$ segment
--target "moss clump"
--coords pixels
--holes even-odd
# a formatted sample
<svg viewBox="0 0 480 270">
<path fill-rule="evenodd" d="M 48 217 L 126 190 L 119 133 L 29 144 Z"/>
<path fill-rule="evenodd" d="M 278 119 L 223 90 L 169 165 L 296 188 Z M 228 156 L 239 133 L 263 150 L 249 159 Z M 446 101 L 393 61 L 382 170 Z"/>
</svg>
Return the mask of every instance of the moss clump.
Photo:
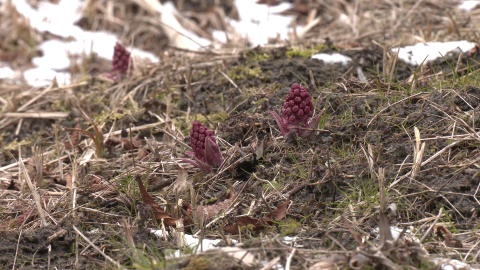
<svg viewBox="0 0 480 270">
<path fill-rule="evenodd" d="M 287 57 L 290 58 L 299 57 L 304 58 L 308 58 L 318 52 L 317 50 L 311 49 L 303 49 L 293 48 L 293 49 L 286 52 Z"/>
<path fill-rule="evenodd" d="M 291 218 L 289 218 L 279 222 L 278 225 L 280 230 L 280 234 L 283 236 L 291 235 L 295 233 L 300 229 L 301 225 L 299 222 Z"/>
<path fill-rule="evenodd" d="M 245 79 L 252 78 L 260 78 L 262 74 L 262 70 L 258 67 L 242 67 L 236 66 L 238 67 L 233 67 L 228 73 L 229 78 L 233 80 Z"/>
<path fill-rule="evenodd" d="M 318 53 L 326 48 L 327 47 L 323 44 L 318 44 L 320 45 L 315 46 L 312 48 L 294 48 L 290 49 L 286 52 L 286 56 L 289 58 L 299 57 L 304 58 L 309 58 L 313 55 Z"/>
<path fill-rule="evenodd" d="M 256 62 L 265 61 L 271 59 L 271 55 L 265 52 L 257 52 L 251 51 L 247 53 L 247 57 L 249 62 Z"/>
<path fill-rule="evenodd" d="M 192 257 L 188 264 L 184 269 L 187 270 L 205 270 L 210 269 L 211 262 L 208 256 L 195 256 L 193 257 Z"/>
</svg>

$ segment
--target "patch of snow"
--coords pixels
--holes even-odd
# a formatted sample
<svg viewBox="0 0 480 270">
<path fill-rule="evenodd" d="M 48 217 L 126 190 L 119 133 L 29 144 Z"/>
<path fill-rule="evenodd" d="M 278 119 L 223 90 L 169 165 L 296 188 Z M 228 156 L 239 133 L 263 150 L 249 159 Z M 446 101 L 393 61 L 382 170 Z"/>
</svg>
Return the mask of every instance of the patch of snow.
<svg viewBox="0 0 480 270">
<path fill-rule="evenodd" d="M 235 4 L 239 13 L 240 21 L 230 20 L 230 24 L 234 27 L 236 31 L 249 40 L 253 47 L 255 46 L 268 44 L 268 39 L 273 38 L 288 39 L 288 35 L 292 31 L 291 26 L 293 20 L 296 16 L 288 16 L 277 14 L 292 7 L 292 5 L 288 3 L 282 3 L 276 6 L 272 6 L 257 4 L 257 0 L 236 0 Z M 217 33 L 214 37 L 222 39 L 221 35 Z"/>
<path fill-rule="evenodd" d="M 337 63 L 341 63 L 344 65 L 348 64 L 352 59 L 350 57 L 337 53 L 330 54 L 322 53 L 318 53 L 320 54 L 316 54 L 311 57 L 313 59 L 317 59 L 322 61 L 327 64 Z"/>
<path fill-rule="evenodd" d="M 205 238 L 200 242 L 200 238 L 187 234 L 185 234 L 184 241 L 185 241 L 185 245 L 191 248 L 192 248 L 194 253 L 197 253 L 201 251 L 205 251 L 213 249 L 217 249 L 217 245 L 222 241 L 218 239 L 205 239 Z M 160 238 L 164 237 L 163 235 L 163 231 L 161 230 L 153 230 L 153 228 L 150 232 Z M 178 257 L 182 255 L 180 250 L 177 250 L 173 255 L 173 256 Z M 236 240 L 232 239 L 232 243 L 236 244 L 239 242 Z"/>
<path fill-rule="evenodd" d="M 0 79 L 10 79 L 15 77 L 15 71 L 14 71 L 8 66 L 4 66 L 6 67 L 0 67 Z"/>
<path fill-rule="evenodd" d="M 296 241 L 299 238 L 297 237 L 284 236 L 282 242 L 286 244 L 286 245 L 290 245 L 294 247 L 298 247 Z"/>
<path fill-rule="evenodd" d="M 40 32 L 47 32 L 64 38 L 73 37 L 82 29 L 76 26 L 73 32 L 72 26 L 81 16 L 82 3 L 78 0 L 63 0 L 56 4 L 45 2 L 40 2 L 37 10 L 30 6 L 26 0 L 16 0 L 11 2 L 15 7 L 17 11 L 30 21 L 31 27 Z"/>
<path fill-rule="evenodd" d="M 434 258 L 433 260 L 435 264 L 440 265 L 442 270 L 478 270 L 478 268 L 474 268 L 472 267 L 468 264 L 461 261 L 455 259 L 443 258 Z"/>
<path fill-rule="evenodd" d="M 419 65 L 425 62 L 429 62 L 446 55 L 450 52 L 458 50 L 462 52 L 467 52 L 475 46 L 475 43 L 474 43 L 465 40 L 461 41 L 441 42 L 435 42 L 421 43 L 401 48 L 393 48 L 392 51 L 396 53 L 398 49 L 398 58 L 410 64 L 415 65 Z"/>
<path fill-rule="evenodd" d="M 169 38 L 170 41 L 175 41 L 176 45 L 181 47 L 181 48 L 193 50 L 198 50 L 211 44 L 209 40 L 199 37 L 194 33 L 184 28 L 178 21 L 175 16 L 178 12 L 173 2 L 168 1 L 161 6 L 159 6 L 160 10 L 156 10 L 161 14 L 162 25 L 164 25 L 163 29 Z"/>
<path fill-rule="evenodd" d="M 390 226 L 390 230 L 395 241 L 396 241 L 404 229 L 396 226 Z M 419 244 L 421 244 L 420 240 L 416 237 L 414 233 L 409 229 L 407 229 L 404 234 L 404 236 L 408 237 L 410 240 L 415 242 Z M 377 238 L 378 238 L 380 237 L 379 232 L 379 227 L 375 227 L 377 228 L 373 229 L 373 232 L 377 234 Z"/>
<path fill-rule="evenodd" d="M 36 87 L 42 87 L 46 86 L 51 85 L 52 81 L 56 78 L 57 82 L 60 86 L 69 85 L 71 82 L 71 78 L 69 73 L 63 72 L 58 72 L 48 68 L 38 67 L 24 71 L 23 75 L 24 79 L 28 82 L 29 85 Z"/>
<path fill-rule="evenodd" d="M 461 10 L 466 11 L 470 11 L 477 7 L 479 4 L 480 6 L 480 1 L 476 0 L 466 0 L 461 3 L 458 8 Z"/>
</svg>

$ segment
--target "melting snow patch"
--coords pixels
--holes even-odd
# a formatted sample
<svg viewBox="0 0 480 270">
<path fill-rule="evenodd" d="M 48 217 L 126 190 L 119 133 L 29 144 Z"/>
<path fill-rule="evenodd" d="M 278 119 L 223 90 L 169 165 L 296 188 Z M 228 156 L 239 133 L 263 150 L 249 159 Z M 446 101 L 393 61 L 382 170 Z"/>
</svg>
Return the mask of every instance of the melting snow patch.
<svg viewBox="0 0 480 270">
<path fill-rule="evenodd" d="M 476 0 L 466 0 L 468 1 L 464 1 L 459 5 L 459 9 L 465 11 L 470 11 L 477 7 L 479 4 L 480 6 L 480 1 Z"/>
<path fill-rule="evenodd" d="M 327 64 L 340 63 L 341 63 L 344 65 L 348 64 L 352 59 L 350 57 L 337 53 L 330 54 L 322 53 L 318 53 L 320 54 L 316 54 L 311 57 L 313 59 L 317 59 L 322 61 Z"/>
<path fill-rule="evenodd" d="M 71 82 L 70 74 L 65 72 L 57 72 L 51 69 L 47 68 L 37 67 L 38 68 L 33 68 L 25 71 L 23 75 L 25 79 L 31 86 L 38 87 L 49 86 L 52 82 L 52 80 L 56 78 L 57 82 L 60 86 L 69 85 Z"/>
<path fill-rule="evenodd" d="M 14 77 L 15 77 L 15 73 L 10 67 L 6 66 L 7 67 L 0 67 L 0 79 L 10 79 Z"/>
<path fill-rule="evenodd" d="M 201 251 L 205 251 L 213 249 L 217 249 L 218 244 L 222 241 L 221 240 L 215 239 L 202 239 L 201 243 L 199 238 L 188 234 L 185 234 L 184 241 L 185 241 L 185 245 L 193 249 L 194 253 L 197 253 Z M 161 230 L 153 230 L 152 228 L 151 233 L 153 234 L 160 238 L 164 237 L 163 236 L 163 231 Z M 178 257 L 182 255 L 180 250 L 178 250 L 174 253 L 173 257 Z M 232 239 L 232 243 L 236 244 L 239 242 L 236 240 Z"/>
<path fill-rule="evenodd" d="M 235 3 L 239 13 L 240 21 L 230 20 L 230 24 L 234 27 L 237 32 L 248 38 L 253 46 L 268 44 L 268 39 L 273 38 L 288 39 L 288 36 L 294 16 L 287 16 L 278 14 L 292 7 L 292 5 L 288 3 L 282 3 L 276 6 L 270 6 L 263 4 L 257 4 L 257 0 L 236 0 Z M 215 34 L 215 37 L 219 38 L 220 34 Z"/>
<path fill-rule="evenodd" d="M 442 270 L 477 270 L 477 268 L 474 268 L 467 264 L 458 260 L 446 258 L 434 258 L 434 260 L 435 264 L 440 265 Z"/>
<path fill-rule="evenodd" d="M 470 42 L 463 40 L 465 41 L 438 42 L 421 43 L 414 45 L 401 48 L 393 48 L 392 51 L 396 53 L 398 49 L 398 58 L 410 64 L 415 65 L 419 65 L 425 62 L 429 62 L 446 55 L 450 52 L 455 51 L 467 52 L 475 46 L 475 43 Z"/>
</svg>

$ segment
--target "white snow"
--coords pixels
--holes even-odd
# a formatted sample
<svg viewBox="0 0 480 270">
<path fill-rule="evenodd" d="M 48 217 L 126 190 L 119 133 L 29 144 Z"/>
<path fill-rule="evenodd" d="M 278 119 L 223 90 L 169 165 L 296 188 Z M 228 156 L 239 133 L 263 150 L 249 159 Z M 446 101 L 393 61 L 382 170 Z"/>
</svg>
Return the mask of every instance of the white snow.
<svg viewBox="0 0 480 270">
<path fill-rule="evenodd" d="M 13 71 L 9 66 L 2 66 L 4 67 L 0 67 L 0 79 L 10 79 L 16 76 L 14 69 Z"/>
<path fill-rule="evenodd" d="M 287 39 L 292 30 L 291 26 L 294 16 L 286 16 L 277 14 L 293 6 L 288 3 L 282 3 L 276 6 L 270 7 L 267 5 L 256 4 L 257 0 L 237 0 L 235 1 L 240 17 L 240 21 L 230 20 L 230 24 L 234 27 L 237 32 L 248 39 L 253 46 L 263 45 L 268 44 L 269 39 L 278 37 L 283 40 Z M 222 36 L 217 34 L 214 36 Z"/>
<path fill-rule="evenodd" d="M 320 54 L 316 54 L 311 57 L 313 59 L 317 59 L 322 61 L 327 64 L 336 63 L 341 63 L 344 65 L 348 64 L 352 59 L 350 57 L 337 53 L 330 54 L 322 53 L 318 53 Z"/>
<path fill-rule="evenodd" d="M 477 7 L 479 4 L 480 6 L 480 1 L 476 0 L 465 0 L 467 1 L 463 1 L 459 6 L 459 9 L 465 11 L 470 11 Z"/>
<path fill-rule="evenodd" d="M 475 43 L 474 43 L 465 40 L 461 41 L 437 42 L 420 43 L 410 46 L 403 47 L 399 49 L 397 48 L 393 48 L 392 51 L 396 53 L 398 49 L 398 58 L 410 64 L 415 65 L 419 65 L 425 62 L 433 61 L 438 58 L 446 56 L 449 52 L 456 51 L 467 52 L 475 46 Z"/>
</svg>

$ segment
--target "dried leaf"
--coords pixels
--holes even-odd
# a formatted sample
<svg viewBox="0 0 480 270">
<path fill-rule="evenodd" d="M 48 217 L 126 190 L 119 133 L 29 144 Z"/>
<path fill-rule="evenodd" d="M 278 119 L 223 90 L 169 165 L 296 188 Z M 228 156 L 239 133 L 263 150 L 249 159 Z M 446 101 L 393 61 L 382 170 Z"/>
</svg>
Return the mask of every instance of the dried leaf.
<svg viewBox="0 0 480 270">
<path fill-rule="evenodd" d="M 219 214 L 220 212 L 225 211 L 231 206 L 235 198 L 235 194 L 232 190 L 224 200 L 223 200 L 212 205 L 205 206 L 201 206 L 197 208 L 197 214 L 200 215 L 205 215 L 206 219 L 210 219 L 213 218 Z"/>
<path fill-rule="evenodd" d="M 436 228 L 436 234 L 442 239 L 444 239 L 444 242 L 447 247 L 458 248 L 462 248 L 463 246 L 462 242 L 457 239 L 455 239 L 451 232 L 444 226 L 442 225 L 438 225 Z"/>
<path fill-rule="evenodd" d="M 266 224 L 265 224 L 263 220 L 247 216 L 243 216 L 236 219 L 236 222 L 233 224 L 227 224 L 223 229 L 226 233 L 233 234 L 237 234 L 242 230 L 249 229 L 247 230 L 253 231 L 257 231 L 265 227 Z"/>
<path fill-rule="evenodd" d="M 142 200 L 145 204 L 150 206 L 152 210 L 152 212 L 157 222 L 161 222 L 163 218 L 163 221 L 166 226 L 175 226 L 176 224 L 176 219 L 175 219 L 170 215 L 165 212 L 153 199 L 148 193 L 143 184 L 140 178 L 141 177 L 136 176 L 138 177 L 136 178 L 142 198 Z"/>
<path fill-rule="evenodd" d="M 280 205 L 268 216 L 267 215 L 267 220 L 268 218 L 278 221 L 282 219 L 285 218 L 290 202 L 291 202 L 290 199 L 287 199 L 284 203 Z"/>
<path fill-rule="evenodd" d="M 70 189 L 72 188 L 72 176 L 71 174 L 67 174 L 65 177 L 66 187 Z"/>
<path fill-rule="evenodd" d="M 187 175 L 188 177 L 187 171 L 183 169 L 179 169 L 176 181 L 174 183 L 173 190 L 178 194 L 180 194 L 184 192 L 189 189 L 189 184 L 191 184 L 187 182 Z"/>
<path fill-rule="evenodd" d="M 144 148 L 143 148 L 139 149 L 139 150 L 137 154 L 137 158 L 140 160 L 141 160 L 146 157 L 149 153 L 149 150 Z"/>
<path fill-rule="evenodd" d="M 36 218 L 38 214 L 35 210 L 31 211 L 26 211 L 23 213 L 14 218 L 7 219 L 4 224 L 0 224 L 0 229 L 11 228 L 18 228 L 24 224 L 28 223 Z"/>
<path fill-rule="evenodd" d="M 79 145 L 81 138 L 81 132 L 78 130 L 81 130 L 81 125 L 79 121 L 78 120 L 75 126 L 75 130 L 70 130 L 72 131 L 69 140 L 65 141 L 64 144 L 64 145 L 67 150 L 71 150 L 75 148 Z"/>
</svg>

